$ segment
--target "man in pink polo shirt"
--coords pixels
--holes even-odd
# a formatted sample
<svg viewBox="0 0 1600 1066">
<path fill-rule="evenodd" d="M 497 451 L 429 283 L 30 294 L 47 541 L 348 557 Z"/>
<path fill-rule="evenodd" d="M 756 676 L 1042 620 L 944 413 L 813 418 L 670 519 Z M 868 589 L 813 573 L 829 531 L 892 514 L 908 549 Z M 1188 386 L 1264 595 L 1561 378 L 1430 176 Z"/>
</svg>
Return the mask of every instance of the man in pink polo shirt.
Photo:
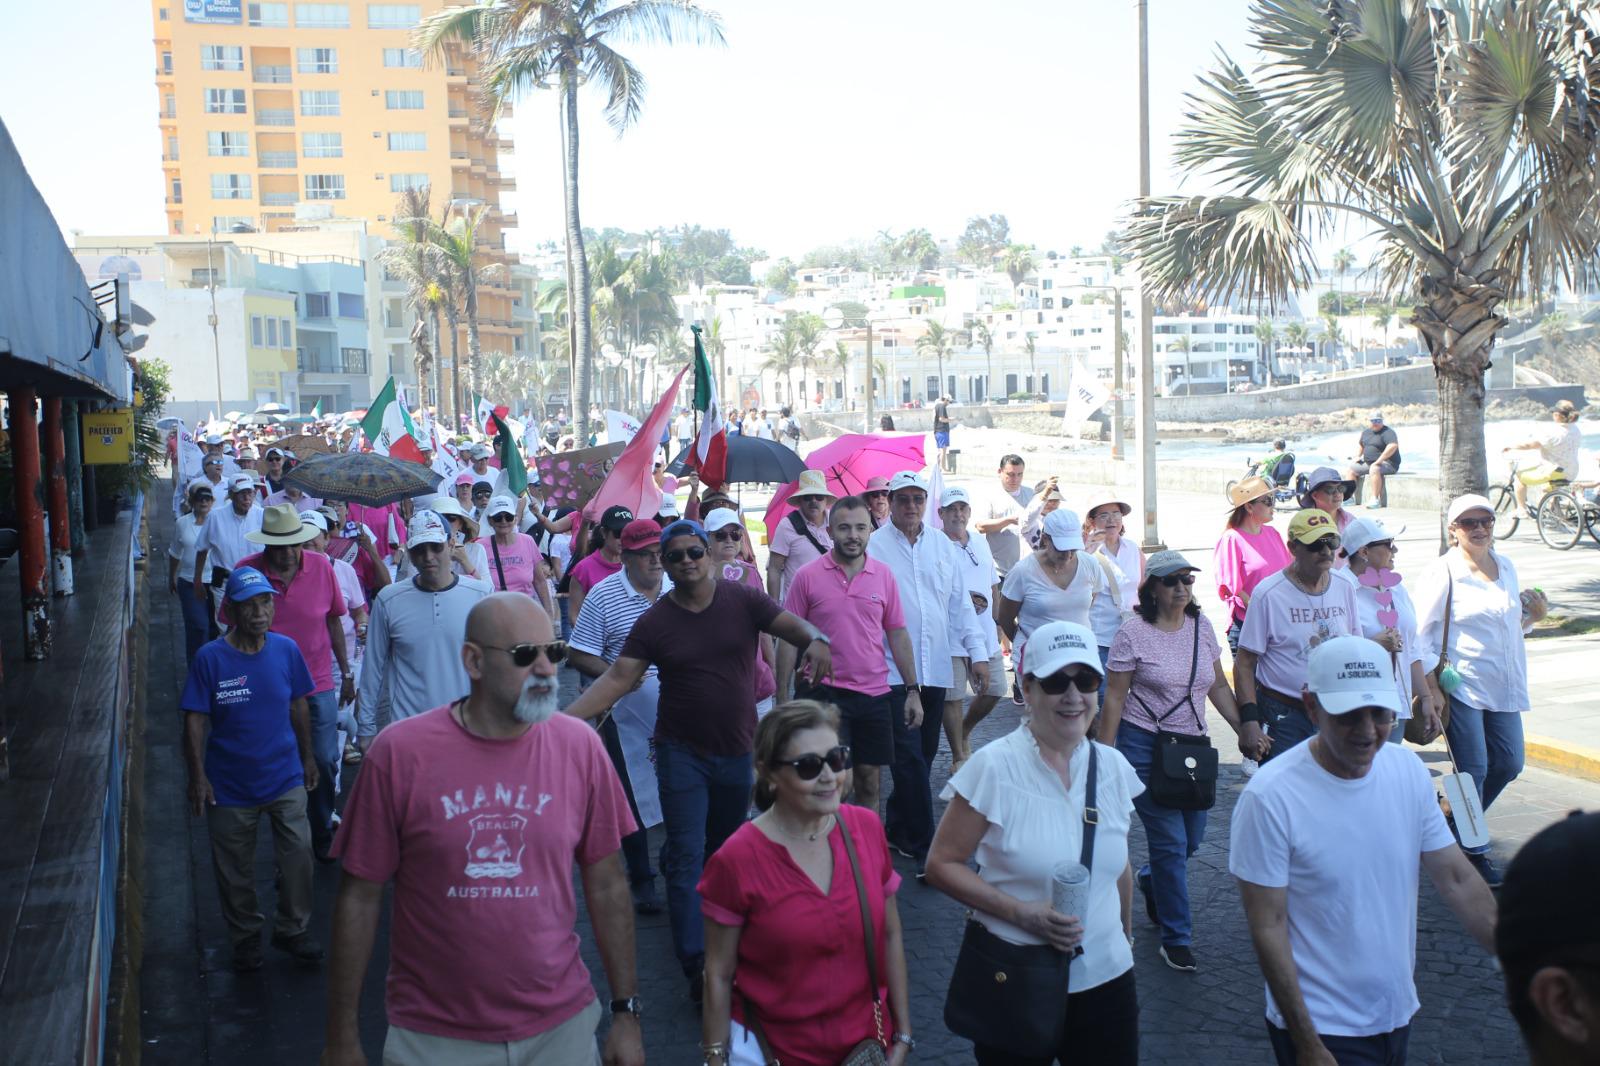
<svg viewBox="0 0 1600 1066">
<path fill-rule="evenodd" d="M 245 535 L 248 541 L 265 546 L 261 552 L 240 559 L 238 565 L 254 567 L 264 574 L 278 593 L 271 631 L 290 638 L 298 646 L 310 672 L 315 690 L 309 698 L 312 746 L 319 773 L 317 787 L 308 795 L 308 812 L 314 852 L 319 861 L 328 862 L 332 835 L 331 817 L 336 803 L 335 774 L 340 754 L 337 733 L 339 704 L 354 701 L 355 691 L 341 618 L 347 614 L 345 599 L 329 558 L 318 552 L 304 552 L 304 545 L 317 536 L 317 528 L 305 525 L 293 505 L 281 504 L 264 509 L 261 529 Z M 333 664 L 336 659 L 342 680 L 336 691 L 333 678 Z"/>
<path fill-rule="evenodd" d="M 830 552 L 800 568 L 790 585 L 784 604 L 785 610 L 811 623 L 829 638 L 833 654 L 833 673 L 829 684 L 799 683 L 794 696 L 834 704 L 840 711 L 840 740 L 851 748 L 854 765 L 854 802 L 877 813 L 881 782 L 880 767 L 893 763 L 894 748 L 885 640 L 907 687 L 905 710 L 908 726 L 918 727 L 923 716 L 913 650 L 908 637 L 896 580 L 884 563 L 866 556 L 866 543 L 873 530 L 870 507 L 862 497 L 846 496 L 833 504 L 827 521 L 832 545 Z M 784 700 L 794 668 L 794 647 L 783 643 L 778 652 L 778 700 Z"/>
</svg>

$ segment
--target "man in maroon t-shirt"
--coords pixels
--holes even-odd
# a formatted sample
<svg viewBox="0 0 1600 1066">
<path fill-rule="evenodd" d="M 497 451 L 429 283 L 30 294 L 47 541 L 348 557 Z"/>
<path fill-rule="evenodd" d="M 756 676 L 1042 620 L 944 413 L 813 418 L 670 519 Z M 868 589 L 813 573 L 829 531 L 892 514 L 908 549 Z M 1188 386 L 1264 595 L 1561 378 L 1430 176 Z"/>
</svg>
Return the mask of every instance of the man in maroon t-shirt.
<svg viewBox="0 0 1600 1066">
<path fill-rule="evenodd" d="M 753 673 L 759 633 L 765 632 L 802 650 L 801 673 L 818 685 L 833 673 L 828 638 L 807 622 L 787 612 L 766 594 L 739 583 L 715 580 L 704 528 L 696 521 L 680 520 L 662 530 L 663 562 L 674 587 L 636 620 L 617 660 L 566 711 L 584 720 L 600 716 L 638 684 L 652 662 L 661 678 L 656 733 L 656 765 L 666 842 L 663 862 L 674 947 L 696 1003 L 700 1002 L 703 983 L 704 934 L 697 888 L 704 860 L 744 821 L 753 784 L 753 741 L 756 722 Z"/>
</svg>

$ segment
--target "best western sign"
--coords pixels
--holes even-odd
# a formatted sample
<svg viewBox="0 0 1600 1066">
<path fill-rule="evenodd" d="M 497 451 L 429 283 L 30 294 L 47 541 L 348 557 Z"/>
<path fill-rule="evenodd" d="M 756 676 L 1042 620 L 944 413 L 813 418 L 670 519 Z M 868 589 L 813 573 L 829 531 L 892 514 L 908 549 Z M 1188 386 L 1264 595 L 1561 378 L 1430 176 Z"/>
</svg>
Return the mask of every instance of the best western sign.
<svg viewBox="0 0 1600 1066">
<path fill-rule="evenodd" d="M 185 20 L 192 23 L 216 23 L 237 24 L 241 22 L 241 0 L 183 0 Z"/>
</svg>

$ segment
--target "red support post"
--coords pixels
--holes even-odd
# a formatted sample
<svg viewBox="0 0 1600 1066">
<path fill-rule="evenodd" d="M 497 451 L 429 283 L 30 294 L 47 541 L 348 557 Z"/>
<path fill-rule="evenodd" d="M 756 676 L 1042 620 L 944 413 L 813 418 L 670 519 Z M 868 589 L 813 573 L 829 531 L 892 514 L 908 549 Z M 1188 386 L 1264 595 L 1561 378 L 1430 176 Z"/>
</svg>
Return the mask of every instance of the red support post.
<svg viewBox="0 0 1600 1066">
<path fill-rule="evenodd" d="M 23 605 L 25 659 L 41 660 L 50 656 L 51 636 L 48 609 L 48 552 L 45 540 L 37 392 L 32 386 L 13 389 L 9 395 L 10 427 L 14 466 L 14 497 L 18 523 L 19 547 L 17 555 Z"/>
<path fill-rule="evenodd" d="M 44 399 L 42 433 L 44 475 L 46 480 L 45 491 L 49 517 L 49 538 L 53 591 L 56 596 L 69 596 L 74 592 L 71 550 L 71 536 L 62 417 L 62 399 L 56 395 Z"/>
</svg>

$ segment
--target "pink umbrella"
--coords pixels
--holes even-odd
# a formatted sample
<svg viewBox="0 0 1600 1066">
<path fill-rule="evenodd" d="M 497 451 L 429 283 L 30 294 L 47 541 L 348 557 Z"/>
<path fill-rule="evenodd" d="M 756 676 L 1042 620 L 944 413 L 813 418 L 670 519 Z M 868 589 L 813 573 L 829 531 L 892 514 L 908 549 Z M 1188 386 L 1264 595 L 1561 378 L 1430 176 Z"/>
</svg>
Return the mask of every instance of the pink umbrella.
<svg viewBox="0 0 1600 1066">
<path fill-rule="evenodd" d="M 857 495 L 865 491 L 867 482 L 874 477 L 888 478 L 903 470 L 921 471 L 926 465 L 923 434 L 847 434 L 811 452 L 806 458 L 806 467 L 824 472 L 829 489 L 838 496 Z M 786 503 L 797 483 L 790 483 L 777 491 L 764 517 L 769 536 L 780 520 L 793 509 Z"/>
</svg>

